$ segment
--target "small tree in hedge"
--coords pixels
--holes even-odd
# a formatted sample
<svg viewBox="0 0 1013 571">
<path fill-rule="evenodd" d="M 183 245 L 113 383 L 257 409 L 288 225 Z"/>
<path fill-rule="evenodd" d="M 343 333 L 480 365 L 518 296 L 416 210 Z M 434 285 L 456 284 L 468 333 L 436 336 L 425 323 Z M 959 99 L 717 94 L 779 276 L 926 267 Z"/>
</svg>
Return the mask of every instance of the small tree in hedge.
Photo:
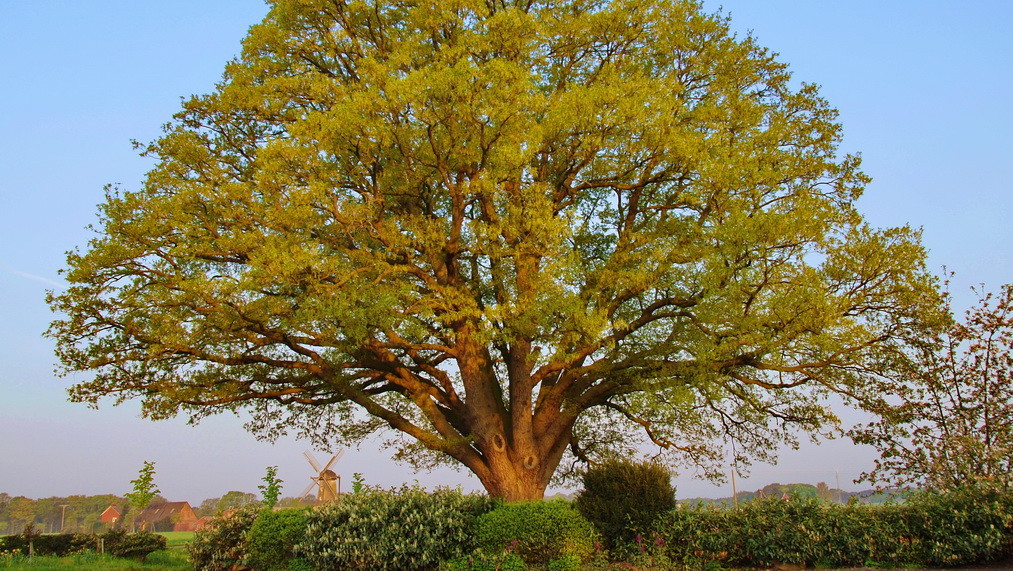
<svg viewBox="0 0 1013 571">
<path fill-rule="evenodd" d="M 262 505 L 267 509 L 273 509 L 278 502 L 280 495 L 283 482 L 277 475 L 278 466 L 270 466 L 266 468 L 266 474 L 262 480 L 265 484 L 257 486 L 262 494 Z"/>
<path fill-rule="evenodd" d="M 132 480 L 133 491 L 125 494 L 131 507 L 130 514 L 131 519 L 133 519 L 150 504 L 153 499 L 160 491 L 154 484 L 155 463 L 150 461 L 144 461 L 143 465 L 139 472 L 137 479 Z"/>
<path fill-rule="evenodd" d="M 671 472 L 665 467 L 653 462 L 635 462 L 613 458 L 588 469 L 583 475 L 583 488 L 575 500 L 575 507 L 582 515 L 595 525 L 602 534 L 607 546 L 613 547 L 632 542 L 638 533 L 645 533 L 657 517 L 675 507 L 675 490 L 671 483 Z"/>
</svg>

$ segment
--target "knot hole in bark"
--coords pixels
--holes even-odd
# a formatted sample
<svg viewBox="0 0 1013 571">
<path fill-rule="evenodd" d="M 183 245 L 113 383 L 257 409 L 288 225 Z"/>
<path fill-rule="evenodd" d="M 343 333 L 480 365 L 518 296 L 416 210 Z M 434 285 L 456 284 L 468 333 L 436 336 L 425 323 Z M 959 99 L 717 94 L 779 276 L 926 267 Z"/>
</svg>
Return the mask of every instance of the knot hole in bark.
<svg viewBox="0 0 1013 571">
<path fill-rule="evenodd" d="M 493 436 L 492 441 L 493 446 L 495 450 L 501 452 L 505 450 L 506 446 L 505 440 L 501 434 L 498 433 Z"/>
<path fill-rule="evenodd" d="M 530 470 L 534 469 L 537 465 L 537 459 L 532 455 L 528 455 L 524 460 L 523 464 L 524 468 Z"/>
</svg>

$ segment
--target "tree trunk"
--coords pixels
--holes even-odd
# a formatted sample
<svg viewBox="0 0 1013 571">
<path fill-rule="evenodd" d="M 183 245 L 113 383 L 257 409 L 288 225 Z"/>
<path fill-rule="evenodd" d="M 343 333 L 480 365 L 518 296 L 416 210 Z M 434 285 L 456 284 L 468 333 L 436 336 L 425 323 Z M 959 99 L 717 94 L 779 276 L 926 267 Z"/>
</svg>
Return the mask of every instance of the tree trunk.
<svg viewBox="0 0 1013 571">
<path fill-rule="evenodd" d="M 468 466 L 479 478 L 490 496 L 503 499 L 507 502 L 534 501 L 541 500 L 569 442 L 572 421 L 558 419 L 568 424 L 563 430 L 557 425 L 552 435 L 540 434 L 541 438 L 528 439 L 513 437 L 508 441 L 499 433 L 494 433 L 490 438 L 477 438 L 482 460 L 479 466 Z M 539 445 L 547 441 L 549 445 Z"/>
<path fill-rule="evenodd" d="M 528 468 L 521 462 L 504 465 L 494 464 L 486 475 L 479 477 L 490 496 L 504 499 L 507 502 L 533 501 L 543 499 L 551 474 L 547 477 L 543 475 L 541 470 Z"/>
</svg>

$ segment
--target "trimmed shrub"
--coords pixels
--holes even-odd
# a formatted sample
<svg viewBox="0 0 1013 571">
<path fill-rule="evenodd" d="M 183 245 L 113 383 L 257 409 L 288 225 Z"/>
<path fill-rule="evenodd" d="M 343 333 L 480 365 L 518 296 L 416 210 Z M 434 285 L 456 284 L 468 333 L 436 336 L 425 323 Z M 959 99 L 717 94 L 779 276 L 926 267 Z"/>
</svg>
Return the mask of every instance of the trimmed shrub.
<svg viewBox="0 0 1013 571">
<path fill-rule="evenodd" d="M 770 566 L 781 563 L 809 566 L 819 565 L 825 567 L 860 566 L 872 557 L 876 528 L 865 524 L 873 522 L 868 516 L 869 508 L 857 506 L 848 507 L 827 505 L 814 498 L 793 498 L 787 499 L 765 498 L 748 502 L 731 514 L 731 536 L 736 543 L 729 548 L 741 562 L 763 566 Z M 732 563 L 737 560 L 733 554 Z"/>
<path fill-rule="evenodd" d="M 45 555 L 64 556 L 83 551 L 94 549 L 96 537 L 93 535 L 76 533 L 72 534 L 45 535 L 30 533 L 0 537 L 0 551 L 9 551 L 18 550 L 23 554 L 29 554 L 29 543 L 31 543 L 35 554 L 41 556 Z"/>
<path fill-rule="evenodd" d="M 676 507 L 675 490 L 671 483 L 671 473 L 667 468 L 655 463 L 630 461 L 614 459 L 589 468 L 583 475 L 583 488 L 574 500 L 574 507 L 597 528 L 609 548 L 633 542 L 638 534 L 644 536 L 659 516 Z"/>
<path fill-rule="evenodd" d="M 290 561 L 293 557 L 295 546 L 303 539 L 307 524 L 307 510 L 300 508 L 275 511 L 265 510 L 260 513 L 248 532 L 247 539 L 248 556 L 247 564 L 261 571 L 282 570 L 287 569 Z"/>
<path fill-rule="evenodd" d="M 478 518 L 476 533 L 478 545 L 487 552 L 496 553 L 508 550 L 518 554 L 527 564 L 544 564 L 568 556 L 575 556 L 581 561 L 587 560 L 593 554 L 598 535 L 593 525 L 567 502 L 563 500 L 523 502 L 502 505 Z"/>
<path fill-rule="evenodd" d="M 345 495 L 335 502 L 308 513 L 304 540 L 296 546 L 296 556 L 304 558 L 313 569 L 362 569 L 390 570 L 434 569 L 442 562 L 459 558 L 473 550 L 473 529 L 476 518 L 496 505 L 490 498 L 443 488 L 430 493 L 417 486 L 405 486 L 400 489 L 388 491 L 364 488 L 359 494 Z"/>
<path fill-rule="evenodd" d="M 873 564 L 880 566 L 953 566 L 1008 561 L 1013 557 L 1013 495 L 1009 491 L 970 488 L 942 493 L 923 492 L 913 495 L 905 504 L 880 506 L 854 505 L 841 506 L 821 504 L 812 499 L 793 498 L 789 500 L 767 499 L 753 500 L 734 509 L 686 508 L 671 511 L 660 518 L 655 527 L 657 537 L 669 558 L 694 567 L 716 564 L 738 567 L 768 567 L 780 563 L 821 567 L 849 567 Z"/>
<path fill-rule="evenodd" d="M 825 567 L 855 567 L 877 559 L 877 551 L 894 542 L 894 533 L 884 525 L 890 521 L 874 517 L 877 508 L 866 506 L 835 506 L 824 504 L 812 498 L 792 498 L 788 500 L 768 498 L 753 500 L 733 509 L 719 509 L 711 507 L 684 507 L 670 512 L 659 518 L 652 538 L 657 545 L 663 546 L 667 557 L 691 566 L 701 566 L 717 563 L 724 565 L 748 567 L 769 567 L 779 564 Z"/>
<path fill-rule="evenodd" d="M 228 515 L 216 517 L 203 527 L 195 532 L 193 540 L 187 548 L 194 568 L 204 571 L 226 571 L 234 565 L 243 565 L 248 555 L 247 536 L 260 511 L 260 505 L 252 504 L 237 509 Z"/>
<path fill-rule="evenodd" d="M 110 530 L 101 536 L 104 542 L 106 552 L 117 557 L 144 559 L 153 552 L 166 549 L 167 539 L 163 536 L 154 534 L 147 531 L 141 531 L 129 533 L 123 530 Z"/>
</svg>

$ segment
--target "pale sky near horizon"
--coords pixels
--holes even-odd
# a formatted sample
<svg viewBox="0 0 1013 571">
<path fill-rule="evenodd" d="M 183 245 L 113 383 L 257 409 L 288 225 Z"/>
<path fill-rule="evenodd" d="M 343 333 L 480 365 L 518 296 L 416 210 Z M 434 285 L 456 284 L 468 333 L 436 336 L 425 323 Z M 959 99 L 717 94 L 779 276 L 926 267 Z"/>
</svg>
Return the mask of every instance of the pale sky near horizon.
<svg viewBox="0 0 1013 571">
<path fill-rule="evenodd" d="M 52 342 L 41 336 L 52 317 L 44 301 L 45 289 L 60 288 L 65 252 L 86 243 L 105 184 L 117 183 L 134 190 L 150 163 L 133 152 L 130 140 L 150 141 L 179 106 L 180 97 L 211 91 L 227 60 L 237 54 L 245 31 L 267 12 L 260 0 L 176 0 L 169 2 L 34 0 L 0 0 L 0 169 L 0 492 L 37 497 L 126 492 L 144 460 L 157 461 L 156 482 L 168 499 L 195 502 L 233 490 L 255 492 L 266 466 L 279 465 L 287 496 L 302 491 L 311 473 L 301 454 L 309 445 L 286 438 L 273 445 L 255 441 L 234 417 L 213 418 L 194 428 L 181 421 L 151 422 L 137 418 L 137 404 L 93 410 L 66 402 L 65 388 L 75 380 L 56 378 Z M 727 0 L 704 2 L 709 11 L 724 7 L 738 31 L 752 30 L 760 44 L 779 52 L 799 80 L 822 85 L 822 93 L 840 112 L 845 134 L 841 151 L 862 153 L 865 172 L 874 177 L 859 207 L 875 226 L 921 226 L 932 269 L 946 266 L 957 273 L 953 287 L 958 308 L 970 304 L 969 285 L 981 283 L 991 290 L 1012 281 L 1013 134 L 1013 35 L 1009 34 L 1013 4 L 1001 1 L 899 1 Z M 754 490 L 770 482 L 840 482 L 845 489 L 859 489 L 850 480 L 871 467 L 873 452 L 839 441 L 783 454 L 779 466 L 754 466 L 752 478 L 739 482 L 739 490 Z M 477 490 L 478 482 L 463 472 L 413 473 L 368 443 L 346 452 L 336 469 L 348 483 L 360 471 L 368 483 L 390 486 L 417 480 L 424 485 L 449 484 Z M 685 473 L 676 480 L 679 497 L 729 495 L 730 487 L 715 488 Z"/>
</svg>

